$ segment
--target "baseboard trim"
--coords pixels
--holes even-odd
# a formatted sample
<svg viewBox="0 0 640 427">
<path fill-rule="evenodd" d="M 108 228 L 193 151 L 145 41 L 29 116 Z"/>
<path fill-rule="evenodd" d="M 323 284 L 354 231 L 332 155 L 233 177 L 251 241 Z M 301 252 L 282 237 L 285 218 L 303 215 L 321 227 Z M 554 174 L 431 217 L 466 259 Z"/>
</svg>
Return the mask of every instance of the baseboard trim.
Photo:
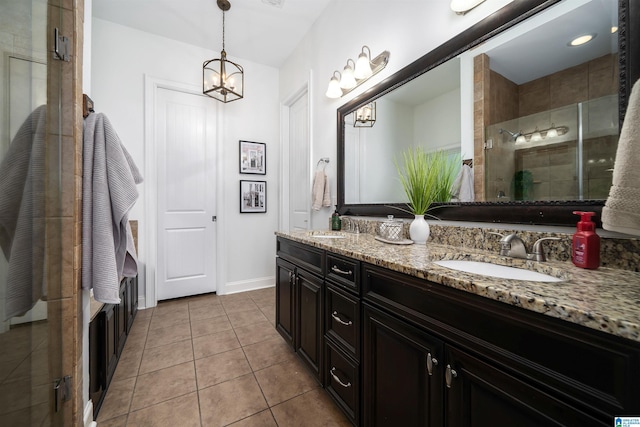
<svg viewBox="0 0 640 427">
<path fill-rule="evenodd" d="M 266 288 L 273 287 L 275 286 L 275 276 L 266 277 L 234 282 L 228 282 L 225 286 L 225 294 L 231 294 Z"/>
<path fill-rule="evenodd" d="M 83 417 L 84 427 L 96 427 L 97 425 L 93 418 L 93 404 L 92 400 L 89 400 L 85 406 L 84 411 Z"/>
</svg>

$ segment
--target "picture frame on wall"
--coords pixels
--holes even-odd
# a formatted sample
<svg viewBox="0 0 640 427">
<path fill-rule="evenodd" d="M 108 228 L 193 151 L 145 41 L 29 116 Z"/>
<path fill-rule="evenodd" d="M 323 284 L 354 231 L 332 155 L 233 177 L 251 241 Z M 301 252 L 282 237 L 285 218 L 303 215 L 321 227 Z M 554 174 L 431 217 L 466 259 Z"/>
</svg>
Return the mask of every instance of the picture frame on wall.
<svg viewBox="0 0 640 427">
<path fill-rule="evenodd" d="M 239 140 L 239 169 L 241 174 L 255 174 L 266 175 L 266 144 L 264 143 Z"/>
<path fill-rule="evenodd" d="M 266 181 L 240 180 L 240 213 L 266 213 L 267 209 L 267 192 Z"/>
</svg>

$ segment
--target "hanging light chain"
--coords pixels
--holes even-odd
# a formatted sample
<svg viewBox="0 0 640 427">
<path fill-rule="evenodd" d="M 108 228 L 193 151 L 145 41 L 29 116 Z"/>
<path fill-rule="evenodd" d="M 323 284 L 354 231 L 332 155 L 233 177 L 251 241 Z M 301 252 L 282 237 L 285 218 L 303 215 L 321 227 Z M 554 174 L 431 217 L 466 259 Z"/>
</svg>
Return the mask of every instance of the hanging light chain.
<svg viewBox="0 0 640 427">
<path fill-rule="evenodd" d="M 223 26 L 222 37 L 222 49 L 224 52 L 225 48 L 225 12 L 223 9 L 222 22 Z"/>
</svg>

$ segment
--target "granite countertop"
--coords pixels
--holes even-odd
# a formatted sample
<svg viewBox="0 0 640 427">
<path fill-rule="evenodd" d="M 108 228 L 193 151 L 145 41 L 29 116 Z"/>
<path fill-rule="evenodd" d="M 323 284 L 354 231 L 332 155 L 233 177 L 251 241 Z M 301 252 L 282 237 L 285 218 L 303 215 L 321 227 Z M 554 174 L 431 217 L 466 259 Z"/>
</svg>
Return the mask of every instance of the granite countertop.
<svg viewBox="0 0 640 427">
<path fill-rule="evenodd" d="M 576 267 L 570 262 L 547 261 L 543 263 L 512 258 L 474 249 L 430 243 L 423 245 L 394 245 L 377 241 L 372 234 L 341 233 L 345 238 L 314 238 L 309 231 L 275 232 L 279 236 L 379 266 L 502 302 L 632 340 L 640 342 L 640 273 L 631 271 L 602 267 L 597 270 L 586 270 Z M 499 264 L 530 269 L 564 279 L 560 282 L 536 282 L 489 277 L 452 270 L 432 263 L 443 259 L 467 259 L 477 261 L 489 261 Z M 322 234 L 331 234 L 328 230 Z"/>
</svg>

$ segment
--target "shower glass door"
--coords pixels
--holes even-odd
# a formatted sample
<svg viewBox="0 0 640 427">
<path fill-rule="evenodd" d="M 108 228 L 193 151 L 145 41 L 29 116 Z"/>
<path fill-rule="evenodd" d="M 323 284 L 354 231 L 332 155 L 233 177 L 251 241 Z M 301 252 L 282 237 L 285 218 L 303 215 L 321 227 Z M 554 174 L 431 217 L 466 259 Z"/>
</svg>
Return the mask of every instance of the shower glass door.
<svg viewBox="0 0 640 427">
<path fill-rule="evenodd" d="M 55 23 L 57 19 L 49 14 L 60 13 L 45 0 L 0 0 L 0 135 L 0 426 L 35 426 L 62 425 L 63 415 L 60 406 L 56 407 L 54 384 L 61 375 L 61 304 L 51 303 L 58 298 L 54 288 L 59 288 L 61 268 L 48 261 L 47 252 L 59 250 L 56 246 L 60 240 L 60 227 L 55 222 L 57 207 L 61 199 L 59 150 L 60 144 L 60 124 L 57 118 L 60 110 L 60 95 L 53 88 L 59 87 L 59 81 L 52 81 L 51 67 L 55 67 L 47 47 L 52 45 L 53 37 L 48 28 L 48 21 Z"/>
<path fill-rule="evenodd" d="M 612 183 L 612 174 L 619 133 L 617 115 L 618 95 L 608 95 L 602 97 L 490 125 L 486 131 L 487 148 L 485 152 L 487 201 L 534 200 L 591 200 L 606 199 Z"/>
</svg>

